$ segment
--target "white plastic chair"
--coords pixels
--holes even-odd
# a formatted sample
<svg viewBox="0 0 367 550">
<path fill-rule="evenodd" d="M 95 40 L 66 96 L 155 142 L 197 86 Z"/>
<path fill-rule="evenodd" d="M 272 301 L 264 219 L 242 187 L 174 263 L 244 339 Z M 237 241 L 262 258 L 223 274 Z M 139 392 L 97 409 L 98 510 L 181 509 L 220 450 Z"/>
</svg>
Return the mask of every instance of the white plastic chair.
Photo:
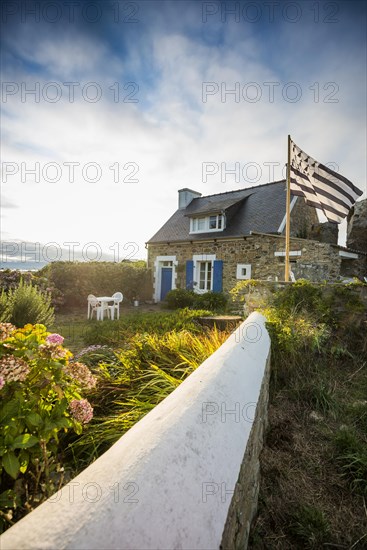
<svg viewBox="0 0 367 550">
<path fill-rule="evenodd" d="M 89 296 L 88 294 L 88 319 L 92 319 L 93 317 L 93 313 L 96 312 L 96 319 L 99 320 L 103 320 L 103 308 L 101 304 L 97 299 L 95 296 L 90 294 Z"/>
<path fill-rule="evenodd" d="M 114 301 L 113 305 L 109 305 L 108 308 L 108 312 L 111 319 L 112 321 L 114 318 L 114 314 L 116 310 L 117 312 L 117 319 L 119 319 L 119 306 L 123 299 L 123 295 L 121 292 L 117 292 L 113 294 Z"/>
</svg>

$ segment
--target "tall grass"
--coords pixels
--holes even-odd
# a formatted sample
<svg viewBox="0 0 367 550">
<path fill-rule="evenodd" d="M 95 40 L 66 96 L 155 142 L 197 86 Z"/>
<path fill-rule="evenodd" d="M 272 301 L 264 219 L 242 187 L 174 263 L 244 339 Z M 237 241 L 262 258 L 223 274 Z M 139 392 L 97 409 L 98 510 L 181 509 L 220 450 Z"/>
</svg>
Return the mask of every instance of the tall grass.
<svg viewBox="0 0 367 550">
<path fill-rule="evenodd" d="M 187 330 L 173 330 L 163 335 L 146 333 L 136 335 L 130 340 L 128 348 L 116 352 L 116 360 L 100 364 L 96 373 L 99 379 L 96 391 L 90 398 L 95 407 L 95 416 L 89 427 L 81 436 L 70 443 L 68 451 L 74 458 L 75 468 L 79 471 L 91 461 L 99 456 L 139 420 L 179 386 L 185 378 L 189 375 L 226 340 L 228 334 L 215 329 L 194 334 Z"/>
<path fill-rule="evenodd" d="M 189 330 L 194 333 L 201 333 L 201 327 L 195 320 L 201 316 L 210 315 L 211 312 L 206 310 L 190 310 L 186 308 L 175 312 L 161 312 L 153 314 L 149 313 L 137 313 L 122 317 L 117 321 L 111 321 L 107 320 L 102 322 L 98 321 L 89 322 L 84 334 L 84 340 L 86 344 L 101 344 L 116 347 L 120 347 L 137 333 L 164 334 L 170 331 L 174 328 L 177 331 L 184 330 Z"/>
</svg>

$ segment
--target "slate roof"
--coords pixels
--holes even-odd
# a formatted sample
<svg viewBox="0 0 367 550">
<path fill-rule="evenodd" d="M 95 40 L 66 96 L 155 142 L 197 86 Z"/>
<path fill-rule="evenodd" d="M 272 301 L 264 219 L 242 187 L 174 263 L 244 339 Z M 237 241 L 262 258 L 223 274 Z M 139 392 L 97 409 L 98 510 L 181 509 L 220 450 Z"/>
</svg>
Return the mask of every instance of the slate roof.
<svg viewBox="0 0 367 550">
<path fill-rule="evenodd" d="M 244 189 L 207 196 L 195 198 L 186 208 L 178 209 L 148 242 L 148 244 L 184 241 L 195 241 L 243 236 L 249 235 L 251 231 L 266 233 L 277 233 L 286 211 L 286 180 L 279 181 Z M 204 233 L 190 234 L 190 217 L 221 212 L 226 212 L 226 228 L 222 231 L 212 231 Z"/>
</svg>

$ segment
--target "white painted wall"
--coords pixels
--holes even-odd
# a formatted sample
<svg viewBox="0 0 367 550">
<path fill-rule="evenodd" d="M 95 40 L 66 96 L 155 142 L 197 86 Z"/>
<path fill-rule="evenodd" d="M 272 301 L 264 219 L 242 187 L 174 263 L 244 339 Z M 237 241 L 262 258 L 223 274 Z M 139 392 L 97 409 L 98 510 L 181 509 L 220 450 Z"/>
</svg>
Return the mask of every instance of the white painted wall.
<svg viewBox="0 0 367 550">
<path fill-rule="evenodd" d="M 219 548 L 230 502 L 246 447 L 270 349 L 270 339 L 264 324 L 264 317 L 255 312 L 234 332 L 220 349 L 208 359 L 168 397 L 130 430 L 108 451 L 54 496 L 1 536 L 1 550 L 42 549 L 137 549 L 174 549 L 207 550 Z"/>
</svg>

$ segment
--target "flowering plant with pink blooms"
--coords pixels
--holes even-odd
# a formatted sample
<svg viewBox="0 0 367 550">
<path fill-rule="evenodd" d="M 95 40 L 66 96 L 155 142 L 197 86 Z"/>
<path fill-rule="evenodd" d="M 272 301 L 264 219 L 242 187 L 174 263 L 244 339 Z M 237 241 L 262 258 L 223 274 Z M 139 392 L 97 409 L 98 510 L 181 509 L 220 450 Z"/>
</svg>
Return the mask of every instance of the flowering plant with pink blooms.
<svg viewBox="0 0 367 550">
<path fill-rule="evenodd" d="M 58 334 L 49 333 L 44 325 L 27 325 L 20 329 L 8 323 L 0 323 L 0 403 L 1 407 L 0 422 L 2 437 L 0 437 L 0 463 L 1 485 L 5 487 L 7 496 L 17 478 L 17 493 L 24 491 L 28 496 L 28 504 L 32 507 L 32 496 L 42 500 L 51 494 L 57 487 L 53 486 L 52 472 L 58 464 L 57 453 L 60 434 L 72 429 L 79 435 L 84 427 L 93 418 L 93 408 L 84 395 L 95 387 L 96 379 L 85 364 L 71 361 L 72 355 L 70 351 L 63 347 L 64 338 Z"/>
</svg>

